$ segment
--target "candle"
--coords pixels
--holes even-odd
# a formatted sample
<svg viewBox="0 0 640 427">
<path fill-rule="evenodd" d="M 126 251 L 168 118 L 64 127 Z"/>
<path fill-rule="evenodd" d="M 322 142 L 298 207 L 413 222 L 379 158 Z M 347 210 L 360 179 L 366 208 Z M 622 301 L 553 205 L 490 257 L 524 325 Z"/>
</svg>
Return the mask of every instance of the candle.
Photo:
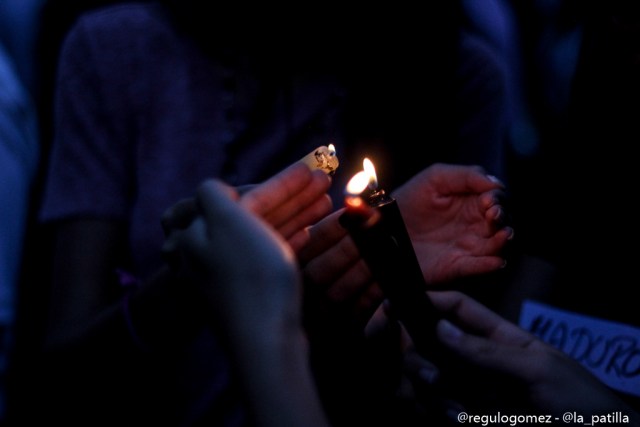
<svg viewBox="0 0 640 427">
<path fill-rule="evenodd" d="M 320 146 L 302 158 L 300 161 L 306 164 L 311 170 L 318 169 L 323 170 L 326 174 L 330 175 L 334 174 L 339 165 L 339 161 L 336 155 L 335 145 L 329 143 L 329 146 Z"/>
<path fill-rule="evenodd" d="M 363 164 L 364 170 L 356 174 L 349 182 L 345 191 L 345 211 L 340 218 L 341 224 L 348 230 L 360 253 L 389 302 L 393 313 L 409 333 L 418 352 L 422 355 L 432 360 L 437 346 L 435 327 L 439 318 L 436 313 L 431 301 L 425 292 L 427 288 L 419 263 L 396 201 L 382 189 L 377 189 L 377 180 L 373 164 L 366 158 Z"/>
</svg>

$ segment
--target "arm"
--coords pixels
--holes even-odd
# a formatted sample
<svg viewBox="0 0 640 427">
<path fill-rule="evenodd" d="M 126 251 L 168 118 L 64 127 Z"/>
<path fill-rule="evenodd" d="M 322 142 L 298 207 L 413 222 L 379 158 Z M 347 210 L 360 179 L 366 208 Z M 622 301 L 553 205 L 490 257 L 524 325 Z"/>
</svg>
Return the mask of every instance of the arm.
<svg viewBox="0 0 640 427">
<path fill-rule="evenodd" d="M 123 290 L 117 281 L 114 269 L 120 264 L 122 254 L 127 252 L 126 227 L 124 223 L 102 220 L 77 219 L 57 223 L 57 241 L 52 308 L 43 367 L 53 383 L 62 381 L 75 392 L 100 385 L 127 382 L 132 394 L 143 384 L 167 385 L 156 374 L 166 362 L 172 362 L 194 335 L 207 325 L 202 299 L 194 289 L 177 280 L 173 272 L 164 267 L 135 288 L 128 298 L 128 316 L 125 316 Z M 307 197 L 307 205 L 314 205 L 313 197 L 323 200 L 328 178 L 295 168 L 293 173 L 288 169 L 279 176 L 280 185 L 259 185 L 255 188 L 256 194 L 269 194 L 280 203 L 272 205 L 270 211 L 276 212 L 285 205 L 289 195 L 280 193 L 292 186 L 285 184 L 291 179 L 313 188 L 306 191 L 298 190 L 292 197 Z M 294 330 L 283 340 L 250 367 L 255 368 L 274 363 L 266 357 L 279 360 L 285 356 L 292 365 L 304 369 L 299 353 L 289 349 L 299 346 L 302 336 L 297 337 Z M 167 211 L 169 217 L 174 210 L 186 225 L 192 219 L 195 205 L 194 198 L 181 201 Z M 291 217 L 293 222 L 301 215 L 310 218 L 308 209 L 302 209 Z M 301 228 L 308 225 L 303 218 L 299 223 Z M 263 370 L 271 375 L 280 375 L 274 371 Z M 247 349 L 246 354 L 255 354 L 254 350 Z M 241 247 L 235 254 L 244 253 Z"/>
<path fill-rule="evenodd" d="M 207 305 L 211 323 L 224 337 L 256 422 L 263 426 L 322 426 L 326 422 L 309 369 L 306 343 L 301 325 L 301 316 L 299 271 L 291 248 L 273 228 L 234 201 L 230 190 L 217 181 L 207 181 L 200 187 L 196 202 L 199 214 L 188 224 L 169 215 L 166 222 L 182 223 L 185 227 L 170 230 L 164 249 L 171 254 L 187 283 L 194 283 Z M 243 256 L 237 256 L 240 249 Z"/>
<path fill-rule="evenodd" d="M 126 252 L 126 225 L 120 222 L 101 220 L 71 220 L 57 223 L 51 308 L 51 326 L 48 336 L 48 348 L 61 348 L 80 340 L 97 338 L 94 330 L 127 332 L 119 335 L 125 341 L 131 343 L 122 312 L 121 290 L 116 280 L 115 269 L 119 264 L 119 255 Z M 269 221 L 294 248 L 300 248 L 308 238 L 307 227 L 332 208 L 326 193 L 331 180 L 321 171 L 311 172 L 306 166 L 296 163 L 243 195 L 239 200 L 240 204 Z M 191 295 L 184 291 L 176 292 L 167 270 L 160 270 L 137 288 L 131 296 L 130 313 L 138 334 L 150 347 L 160 348 L 181 342 L 185 330 L 194 330 L 198 321 L 189 309 L 194 303 Z M 186 199 L 169 209 L 161 222 L 166 231 L 170 225 L 169 217 L 188 223 L 195 212 L 195 201 Z"/>
<path fill-rule="evenodd" d="M 441 320 L 437 328 L 438 336 L 445 346 L 464 359 L 479 367 L 504 374 L 517 380 L 524 388 L 526 397 L 535 408 L 559 416 L 568 411 L 575 411 L 583 416 L 602 415 L 614 411 L 621 411 L 630 417 L 631 425 L 639 425 L 640 415 L 630 408 L 608 388 L 577 362 L 553 347 L 548 345 L 514 324 L 507 321 L 469 297 L 457 292 L 429 292 L 436 307 L 444 313 L 449 320 Z"/>
<path fill-rule="evenodd" d="M 502 196 L 502 185 L 476 167 L 437 164 L 427 168 L 394 192 L 410 235 L 426 281 L 433 286 L 461 277 L 486 273 L 499 269 L 505 262 L 499 253 L 513 234 L 513 229 L 501 225 L 505 215 L 499 201 Z M 301 252 L 300 257 L 304 267 L 305 281 L 313 294 L 325 295 L 325 305 L 340 305 L 355 316 L 359 323 L 366 322 L 382 300 L 383 295 L 375 284 L 367 267 L 361 259 L 353 242 L 338 222 L 341 211 L 337 211 L 322 220 L 311 228 L 311 241 Z"/>
<path fill-rule="evenodd" d="M 119 254 L 123 253 L 125 235 L 124 224 L 112 221 L 92 220 L 74 220 L 62 222 L 56 225 L 56 240 L 54 251 L 49 326 L 45 345 L 46 351 L 68 353 L 80 349 L 93 349 L 98 356 L 108 349 L 110 355 L 115 356 L 120 349 L 125 354 L 140 350 L 130 334 L 122 304 L 122 297 L 125 291 L 118 282 L 115 271 Z M 195 330 L 195 319 L 190 314 L 192 301 L 189 295 L 173 291 L 172 279 L 167 270 L 163 269 L 132 291 L 130 302 L 130 319 L 140 338 L 152 348 L 167 348 L 177 344 L 190 335 L 184 331 Z"/>
</svg>

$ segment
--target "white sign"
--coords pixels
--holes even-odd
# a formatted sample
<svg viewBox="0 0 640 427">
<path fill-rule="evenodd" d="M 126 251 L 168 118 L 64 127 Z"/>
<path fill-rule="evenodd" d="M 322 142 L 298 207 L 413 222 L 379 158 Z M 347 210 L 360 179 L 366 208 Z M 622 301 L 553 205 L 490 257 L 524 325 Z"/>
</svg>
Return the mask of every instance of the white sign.
<svg viewBox="0 0 640 427">
<path fill-rule="evenodd" d="M 616 322 L 609 321 L 560 309 L 529 300 L 523 303 L 519 321 L 520 326 L 567 354 L 579 362 L 611 388 L 640 397 L 640 328 Z"/>
</svg>

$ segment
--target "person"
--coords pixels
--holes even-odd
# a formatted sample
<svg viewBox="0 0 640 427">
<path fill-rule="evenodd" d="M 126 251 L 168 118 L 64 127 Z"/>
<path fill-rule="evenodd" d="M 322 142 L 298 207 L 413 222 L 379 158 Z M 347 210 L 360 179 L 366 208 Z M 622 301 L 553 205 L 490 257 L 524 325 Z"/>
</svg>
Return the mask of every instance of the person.
<svg viewBox="0 0 640 427">
<path fill-rule="evenodd" d="M 139 395 L 141 384 L 147 381 L 161 391 L 169 401 L 159 417 L 184 415 L 178 407 L 178 415 L 169 409 L 179 405 L 174 386 L 163 373 L 167 363 L 171 362 L 184 369 L 184 356 L 180 352 L 189 350 L 188 342 L 193 339 L 194 329 L 199 330 L 201 323 L 197 300 L 182 294 L 175 295 L 175 285 L 152 278 L 122 299 L 122 292 L 115 292 L 112 302 L 104 301 L 103 314 L 96 316 L 91 307 L 86 308 L 86 297 L 77 302 L 60 298 L 74 293 L 60 292 L 53 306 L 53 315 L 44 371 L 56 374 L 47 381 L 66 401 L 80 390 L 93 389 L 95 383 L 111 384 L 115 381 L 125 381 L 132 386 L 127 392 L 119 392 L 117 397 L 91 394 L 84 396 L 88 401 L 80 400 L 86 411 L 71 410 L 68 405 L 56 404 L 54 414 L 69 422 L 75 419 L 85 421 L 90 414 L 105 412 L 104 406 L 119 402 L 129 413 L 132 423 L 140 416 L 148 416 L 144 410 L 149 405 L 157 406 L 157 396 L 146 391 L 145 397 L 135 399 L 135 408 L 125 405 L 129 392 Z M 296 163 L 264 183 L 242 194 L 240 204 L 269 220 L 288 241 L 290 246 L 300 252 L 314 238 L 314 228 L 304 229 L 308 224 L 329 211 L 331 204 L 325 193 L 331 180 L 322 172 L 311 173 L 307 166 Z M 492 228 L 491 223 L 501 216 L 492 191 L 501 186 L 475 168 L 440 165 L 416 178 L 412 186 L 414 194 L 432 194 L 435 201 L 443 201 L 441 218 L 432 225 L 455 236 L 465 228 L 455 224 L 459 210 L 469 213 L 471 227 L 485 233 Z M 486 250 L 485 243 L 494 251 L 509 237 L 508 230 L 500 229 L 498 238 L 488 234 L 486 240 L 472 235 L 465 239 L 479 242 L 467 256 L 473 262 L 475 250 L 479 256 Z M 57 256 L 81 259 L 76 253 L 85 252 L 76 239 L 65 239 L 58 243 L 68 247 Z M 469 177 L 476 179 L 484 191 L 475 196 L 469 196 L 469 188 L 465 187 Z M 406 196 L 405 202 L 418 219 L 421 215 L 415 201 L 424 199 Z M 453 178 L 460 173 L 461 196 L 452 191 Z M 125 302 L 129 305 L 131 318 L 123 322 L 121 307 Z M 59 290 L 76 283 L 60 275 Z M 488 255 L 489 264 L 502 265 L 498 257 Z M 63 389 L 57 381 L 62 376 L 71 389 Z M 201 376 L 209 371 L 187 365 Z M 212 348 L 207 347 L 198 349 L 198 353 L 211 354 Z M 187 209 L 194 204 L 186 199 L 180 206 Z M 115 272 L 106 270 L 103 276 L 115 278 Z M 226 365 L 219 357 L 206 359 Z M 153 358 L 146 350 L 139 354 L 140 348 L 148 350 L 151 345 Z M 97 363 L 105 373 L 94 372 Z M 105 348 L 109 348 L 108 359 L 104 359 Z M 429 240 L 425 236 L 423 246 L 428 246 Z M 112 409 L 114 417 L 122 413 Z M 187 411 L 187 418 L 201 414 L 192 414 Z M 421 221 L 415 220 L 418 232 Z M 239 246 L 233 253 L 244 250 Z M 478 268 L 474 265 L 468 273 Z M 74 308 L 79 303 L 82 309 Z M 161 371 L 159 365 L 166 365 Z M 217 408 L 223 412 L 229 409 Z M 207 333 L 206 338 L 213 340 Z"/>
<path fill-rule="evenodd" d="M 631 405 L 598 379 L 576 360 L 513 323 L 508 321 L 463 293 L 452 291 L 430 291 L 429 294 L 434 304 L 443 315 L 437 326 L 437 334 L 442 343 L 463 361 L 479 369 L 487 371 L 489 375 L 482 377 L 498 379 L 502 375 L 509 377 L 511 387 L 498 391 L 502 404 L 495 408 L 499 410 L 515 409 L 519 411 L 508 415 L 544 415 L 559 418 L 570 412 L 574 418 L 570 422 L 581 422 L 578 417 L 583 417 L 585 423 L 612 418 L 612 414 L 620 414 L 617 420 L 625 425 L 640 425 L 640 413 Z M 412 376 L 416 381 L 435 380 L 437 374 L 428 378 L 414 371 Z M 491 393 L 487 382 L 483 382 L 475 392 Z M 456 387 L 462 385 L 474 387 L 465 376 Z M 471 400 L 469 408 L 470 414 L 477 405 Z M 513 395 L 520 399 L 514 407 Z M 434 381 L 445 381 L 444 376 Z"/>
<path fill-rule="evenodd" d="M 3 42 L 5 48 L 13 59 L 21 83 L 32 99 L 32 103 L 37 104 L 38 93 L 37 75 L 38 75 L 36 54 L 35 56 L 41 13 L 45 0 L 33 0 L 23 1 L 7 0 L 0 3 L 0 38 Z"/>
<path fill-rule="evenodd" d="M 291 17 L 281 15 L 268 6 L 247 5 L 240 2 L 218 6 L 209 14 L 199 2 L 167 0 L 165 4 L 174 23 L 180 33 L 195 40 L 197 45 L 212 58 L 232 57 L 242 52 L 254 60 L 259 72 L 276 78 L 280 85 L 297 80 L 297 76 L 322 76 L 332 109 L 324 118 L 325 126 L 339 121 L 334 130 L 341 156 L 347 165 L 358 165 L 363 156 L 373 157 L 387 188 L 396 188 L 428 165 L 439 162 L 481 166 L 506 183 L 505 162 L 504 78 L 500 65 L 484 43 L 461 29 L 463 19 L 460 1 L 431 4 L 429 14 L 425 16 L 421 9 L 404 6 L 384 7 L 373 5 L 359 11 L 346 11 L 340 2 L 324 2 L 309 13 L 308 6 L 291 8 Z M 302 50 L 286 35 L 270 31 L 274 27 L 284 28 L 306 43 Z M 334 177 L 340 190 L 350 174 Z M 247 7 L 254 8 L 256 17 L 243 16 Z M 335 203 L 340 202 L 341 192 L 331 193 Z M 331 22 L 332 31 L 327 31 L 327 22 Z M 236 88 L 244 83 L 236 80 Z M 255 38 L 256 31 L 264 36 Z"/>
<path fill-rule="evenodd" d="M 639 113 L 636 101 L 638 95 L 638 26 L 640 14 L 636 2 L 614 1 L 605 6 L 591 2 L 528 2 L 514 2 L 524 34 L 528 76 L 527 85 L 536 126 L 541 137 L 540 156 L 530 167 L 522 167 L 518 173 L 522 185 L 513 192 L 518 199 L 519 241 L 524 240 L 554 267 L 550 280 L 533 282 L 550 283 L 549 291 L 532 299 L 558 311 L 573 313 L 588 321 L 603 322 L 602 342 L 640 326 L 634 302 L 633 287 L 627 286 L 628 278 L 634 275 L 634 252 L 613 250 L 624 241 L 636 240 L 634 204 L 627 196 L 634 188 L 634 159 L 627 154 L 628 142 L 638 138 L 634 119 Z M 618 382 L 619 374 L 604 368 L 601 377 L 640 408 L 640 389 Z M 589 233 L 582 224 L 614 224 L 629 231 L 621 234 L 615 232 Z M 615 208 L 597 212 L 591 209 L 596 194 L 606 194 L 608 199 L 615 201 Z M 567 330 L 575 330 L 583 325 L 573 320 L 564 324 Z M 586 187 L 585 179 L 596 170 L 599 177 Z M 530 278 L 542 270 L 530 269 Z M 598 283 L 600 286 L 582 286 L 586 283 Z M 602 366 L 609 366 L 606 359 Z"/>
<path fill-rule="evenodd" d="M 567 194 L 556 188 L 548 196 L 565 218 L 579 218 L 604 224 L 619 224 L 625 228 L 635 222 L 632 204 L 625 195 L 633 188 L 633 160 L 625 153 L 628 141 L 636 139 L 637 133 L 633 118 L 639 113 L 634 99 L 639 95 L 637 81 L 639 69 L 636 59 L 640 50 L 636 42 L 640 20 L 640 10 L 633 2 L 615 1 L 601 9 L 590 3 L 580 4 L 570 17 L 579 24 L 581 31 L 580 43 L 575 48 L 575 67 L 570 75 L 571 91 L 561 112 L 553 121 L 545 121 L 549 147 L 545 166 L 550 180 L 562 179 L 564 185 L 575 187 L 574 191 Z M 546 236 L 561 232 L 558 246 L 549 249 L 549 256 L 558 267 L 558 283 L 548 302 L 572 311 L 627 324 L 636 327 L 640 326 L 632 300 L 631 289 L 624 284 L 633 272 L 633 255 L 624 251 L 603 251 L 598 255 L 588 247 L 611 248 L 621 243 L 620 237 L 613 233 L 603 233 L 588 239 L 576 224 L 561 226 L 549 216 L 541 216 L 541 220 L 548 224 Z M 585 211 L 593 195 L 610 190 L 609 197 L 617 201 L 615 210 L 598 215 Z M 596 166 L 602 177 L 589 189 L 580 187 L 579 177 L 590 170 L 586 165 Z M 583 289 L 577 285 L 588 280 L 608 284 L 608 292 L 599 292 L 595 289 Z M 582 143 L 588 138 L 608 144 L 587 145 Z M 623 239 L 635 238 L 635 229 L 630 226 L 630 232 Z"/>
<path fill-rule="evenodd" d="M 238 197 L 232 189 L 213 179 L 200 185 L 196 198 L 197 209 L 171 208 L 166 213 L 167 237 L 164 248 L 174 261 L 173 267 L 200 291 L 210 306 L 211 321 L 220 329 L 230 350 L 236 357 L 234 367 L 243 379 L 243 388 L 254 406 L 254 425 L 327 425 L 307 363 L 307 343 L 302 327 L 301 275 L 292 251 L 272 227 L 232 200 Z M 528 412 L 504 413 L 508 416 L 555 418 L 571 413 L 584 417 L 588 422 L 618 412 L 625 425 L 640 425 L 640 415 L 574 360 L 461 292 L 440 290 L 427 293 L 442 316 L 437 325 L 437 336 L 443 344 L 462 360 L 496 375 L 500 373 L 513 378 L 524 391 L 516 395 L 522 398 L 520 409 L 527 408 Z M 411 379 L 417 384 L 447 381 L 447 377 L 425 374 L 425 363 L 416 363 L 409 342 L 404 364 Z M 238 258 L 229 253 L 220 242 L 233 244 L 241 240 L 251 257 Z M 297 362 L 288 366 L 281 357 L 269 358 L 283 350 Z M 482 417 L 496 414 L 456 412 L 454 423 L 465 422 L 458 414 Z M 271 304 L 261 304 L 267 294 L 274 297 Z M 514 394 L 514 389 L 505 389 L 503 395 Z M 301 381 L 289 380 L 297 375 L 303 376 Z M 270 362 L 262 366 L 262 357 Z M 220 286 L 209 286 L 213 281 Z"/>
<path fill-rule="evenodd" d="M 200 405 L 208 404 L 211 397 L 218 397 L 227 386 L 226 370 L 227 362 L 220 353 L 218 341 L 202 321 L 198 301 L 191 298 L 190 293 L 171 280 L 162 264 L 154 274 L 145 279 L 135 280 L 129 271 L 119 270 L 117 262 L 94 267 L 95 271 L 80 267 L 92 239 L 81 240 L 73 234 L 84 227 L 91 227 L 98 239 L 113 230 L 115 225 L 101 224 L 94 220 L 86 219 L 82 221 L 62 223 L 57 233 L 59 249 L 55 262 L 60 268 L 67 266 L 67 271 L 55 271 L 49 327 L 40 369 L 35 376 L 44 395 L 40 403 L 49 409 L 47 416 L 59 419 L 73 425 L 89 422 L 113 422 L 126 414 L 130 423 L 154 420 L 175 423 L 188 423 L 202 415 Z M 306 165 L 295 163 L 270 179 L 243 194 L 242 203 L 272 223 L 289 241 L 292 248 L 304 243 L 307 238 L 304 228 L 326 213 L 332 205 L 325 193 L 331 181 L 323 171 L 312 172 Z M 207 408 L 212 419 L 229 417 L 232 425 L 237 415 L 235 406 Z M 18 419 L 39 414 L 28 415 L 18 412 L 13 415 Z M 27 403 L 41 399 L 32 392 Z M 182 377 L 188 377 L 194 383 L 181 384 Z M 243 247 L 235 247 L 232 253 L 241 254 Z M 121 390 L 119 384 L 129 384 Z M 159 217 L 157 225 L 162 234 Z"/>
<path fill-rule="evenodd" d="M 375 423 L 385 420 L 392 422 L 403 409 L 396 407 L 395 384 L 400 380 L 397 361 L 399 330 L 378 322 L 374 315 L 380 309 L 384 296 L 350 236 L 338 220 L 345 209 L 339 209 L 310 228 L 311 240 L 300 254 L 305 282 L 305 327 L 309 334 L 312 351 L 312 361 L 325 407 L 333 424 L 346 425 L 365 420 Z M 460 165 L 435 164 L 427 168 L 393 192 L 408 230 L 426 282 L 430 288 L 457 288 L 458 279 L 500 271 L 505 264 L 505 247 L 513 235 L 513 229 L 504 223 L 506 214 L 500 202 L 505 187 L 494 177 L 487 175 L 483 168 Z M 377 407 L 378 411 L 370 412 L 370 407 Z M 387 414 L 382 408 L 390 408 Z"/>
<path fill-rule="evenodd" d="M 29 197 L 39 158 L 38 136 L 35 110 L 30 94 L 19 79 L 13 59 L 4 48 L 3 40 L 0 40 L 0 197 L 2 203 L 0 210 L 0 372 L 0 420 L 4 419 L 8 385 L 14 350 L 19 289 L 18 283 L 23 256 L 27 212 L 29 208 Z"/>
<path fill-rule="evenodd" d="M 200 185 L 195 202 L 177 204 L 166 212 L 163 222 L 168 236 L 163 249 L 175 270 L 189 283 L 194 284 L 208 303 L 208 312 L 215 329 L 223 336 L 226 350 L 230 352 L 233 368 L 238 374 L 254 425 L 288 425 L 292 419 L 298 419 L 299 425 L 324 425 L 326 421 L 308 362 L 308 337 L 302 325 L 302 277 L 293 253 L 271 226 L 247 213 L 242 204 L 232 202 L 238 196 L 234 190 L 215 180 L 210 180 Z M 240 244 L 249 256 L 240 260 L 225 247 Z M 295 354 L 284 359 L 294 361 L 285 363 L 282 356 L 270 358 L 271 353 L 279 354 Z M 442 178 L 448 175 L 431 173 Z"/>
<path fill-rule="evenodd" d="M 206 303 L 208 320 L 213 328 L 218 331 L 229 354 L 249 411 L 250 425 L 263 426 L 328 426 L 308 362 L 308 348 L 301 319 L 302 311 L 301 297 L 302 285 L 301 276 L 293 250 L 278 231 L 242 203 L 234 189 L 216 180 L 209 180 L 199 185 L 195 203 L 177 205 L 167 210 L 162 220 L 168 237 L 162 249 L 185 285 L 191 284 Z M 228 248 L 242 248 L 244 256 L 240 257 Z"/>
<path fill-rule="evenodd" d="M 171 289 L 161 285 L 142 284 L 139 291 L 129 297 L 132 321 L 123 323 L 119 305 L 124 303 L 117 297 L 103 309 L 103 314 L 90 324 L 95 314 L 86 310 L 73 309 L 73 301 L 57 300 L 52 308 L 64 310 L 60 313 L 53 312 L 53 320 L 45 371 L 54 371 L 66 377 L 67 384 L 81 387 L 68 379 L 79 370 L 83 375 L 80 384 L 88 388 L 99 379 L 107 383 L 128 373 L 127 382 L 139 385 L 141 378 L 158 387 L 158 380 L 167 379 L 164 375 L 154 378 L 161 360 L 166 364 L 166 358 L 180 366 L 185 360 L 172 354 L 150 357 L 145 351 L 141 361 L 131 345 L 136 342 L 146 348 L 153 342 L 166 352 L 166 341 L 174 343 L 172 352 L 180 352 L 192 335 L 199 316 L 193 313 L 200 304 L 186 296 L 171 296 Z M 329 179 L 322 171 L 313 175 L 306 166 L 295 164 L 273 178 L 243 194 L 241 200 L 244 206 L 261 213 L 273 223 L 277 224 L 282 235 L 287 237 L 292 248 L 303 248 L 305 242 L 314 239 L 314 228 L 305 230 L 303 226 L 327 211 L 331 201 L 326 196 L 318 198 L 327 190 Z M 459 208 L 469 214 L 471 227 L 485 232 L 493 227 L 489 224 L 501 215 L 492 192 L 501 186 L 493 180 L 488 178 L 477 168 L 439 166 L 416 179 L 413 185 L 415 194 L 432 193 L 434 199 L 446 202 L 440 206 L 443 213 L 439 221 L 431 225 L 449 231 L 454 237 L 464 229 L 461 225 L 447 223 L 456 221 Z M 468 180 L 464 172 L 477 179 L 486 191 L 476 196 L 469 196 L 469 189 L 464 186 Z M 59 256 L 74 256 L 72 252 L 83 251 L 76 239 L 62 239 L 69 249 L 59 251 Z M 487 235 L 486 241 L 497 245 L 491 250 L 496 250 L 509 236 L 508 230 L 501 229 L 497 238 Z M 96 403 L 97 396 L 91 394 L 84 406 L 89 411 L 113 401 L 113 396 L 101 403 Z M 56 404 L 56 414 L 70 423 L 69 407 Z M 145 406 L 146 399 L 137 398 L 135 411 L 126 405 L 133 419 Z M 459 173 L 462 197 L 451 190 L 452 179 Z M 485 250 L 485 240 L 471 236 L 467 238 L 479 243 L 474 249 L 480 256 Z M 108 374 L 97 376 L 92 367 L 99 362 Z M 407 196 L 406 202 L 411 208 L 420 198 Z M 491 254 L 489 264 L 501 265 L 503 261 Z M 105 346 L 111 349 L 108 360 L 101 360 Z M 135 327 L 133 343 L 129 334 L 132 322 Z M 57 285 L 67 287 L 73 284 L 65 279 Z M 163 394 L 175 384 L 162 384 Z M 128 366 L 120 372 L 113 372 L 121 363 Z M 420 217 L 418 208 L 414 207 L 415 219 Z M 81 322 L 77 320 L 82 311 L 86 313 Z M 182 205 L 187 208 L 193 204 L 186 200 Z M 199 364 L 196 374 L 204 375 Z M 115 276 L 113 272 L 105 271 L 105 275 Z M 421 228 L 418 220 L 415 225 L 419 232 Z M 58 383 L 52 380 L 51 386 L 58 387 Z M 441 193 L 436 194 L 435 187 L 441 188 Z M 72 416 L 87 415 L 84 411 Z M 425 238 L 424 246 L 428 245 L 429 239 Z M 479 214 L 473 214 L 471 209 L 476 209 Z M 116 402 L 128 395 L 124 393 Z M 455 206 L 451 213 L 446 209 Z M 467 257 L 473 261 L 473 253 Z M 65 391 L 74 395 L 74 390 Z"/>
<path fill-rule="evenodd" d="M 124 305 L 130 305 L 134 325 L 149 322 L 151 333 L 168 329 L 167 343 L 175 332 L 180 343 L 164 350 L 172 363 L 151 363 L 137 354 L 131 357 L 135 362 L 119 373 L 113 370 L 130 359 L 122 355 L 105 362 L 102 381 L 111 382 L 138 367 L 131 378 L 146 378 L 153 393 L 140 392 L 139 409 L 124 396 L 135 394 L 135 387 L 117 398 L 131 414 L 142 414 L 156 392 L 171 390 L 162 396 L 159 414 L 176 410 L 175 417 L 209 415 L 221 422 L 238 422 L 235 405 L 211 405 L 220 395 L 233 403 L 233 393 L 227 394 L 226 361 L 217 354 L 214 338 L 201 336 L 197 341 L 180 327 L 192 319 L 172 317 L 194 302 L 177 299 L 155 312 L 164 323 L 153 322 L 154 304 L 145 306 L 132 294 L 125 300 L 120 285 L 133 285 L 143 289 L 158 289 L 158 299 L 166 298 L 159 288 L 142 286 L 164 265 L 159 249 L 164 238 L 157 222 L 166 207 L 187 196 L 201 180 L 215 176 L 233 186 L 264 181 L 326 141 L 342 141 L 342 134 L 354 129 L 340 122 L 345 100 L 344 89 L 333 65 L 333 52 L 316 39 L 319 55 L 312 49 L 303 56 L 292 56 L 273 31 L 254 41 L 236 27 L 237 38 L 220 37 L 207 44 L 180 24 L 180 6 L 174 15 L 158 5 L 126 5 L 96 11 L 79 19 L 67 37 L 61 53 L 56 104 L 56 135 L 48 165 L 48 175 L 40 219 L 51 227 L 57 241 L 52 257 L 51 318 L 47 349 L 61 356 L 48 355 L 50 372 L 58 363 L 70 369 L 59 369 L 67 374 L 80 353 L 92 361 L 107 342 L 96 332 L 111 333 L 109 320 L 114 318 L 123 333 L 128 327 L 118 315 Z M 246 25 L 255 21 L 221 20 L 238 15 L 215 14 L 215 32 L 229 29 L 230 23 Z M 83 349 L 72 358 L 63 356 L 65 344 L 70 344 L 69 351 Z M 220 370 L 213 373 L 210 357 L 218 357 Z M 350 58 L 348 52 L 339 51 L 341 60 Z M 183 12 L 193 12 L 185 2 Z M 193 32 L 203 29 L 194 24 Z"/>
<path fill-rule="evenodd" d="M 514 237 L 514 231 L 505 221 L 506 214 L 501 202 L 504 198 L 504 185 L 480 167 L 444 164 L 435 164 L 426 168 L 392 193 L 396 199 L 405 222 L 426 281 L 432 287 L 445 287 L 458 278 L 484 274 L 496 271 L 505 266 L 504 250 L 506 243 Z M 381 293 L 344 227 L 340 225 L 338 219 L 344 210 L 339 209 L 310 228 L 311 242 L 299 253 L 306 280 L 310 287 L 323 289 L 332 296 L 334 302 L 344 303 L 351 300 L 354 304 L 354 319 L 360 318 L 365 323 L 382 302 Z M 368 293 L 369 297 L 358 300 L 352 296 Z M 369 304 L 357 305 L 365 301 Z"/>
</svg>

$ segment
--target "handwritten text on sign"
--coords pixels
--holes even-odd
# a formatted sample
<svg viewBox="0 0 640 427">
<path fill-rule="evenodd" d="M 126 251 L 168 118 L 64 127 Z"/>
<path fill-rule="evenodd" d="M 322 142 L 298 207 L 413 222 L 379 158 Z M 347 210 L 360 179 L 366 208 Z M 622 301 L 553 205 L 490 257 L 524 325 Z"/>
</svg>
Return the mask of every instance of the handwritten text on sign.
<svg viewBox="0 0 640 427">
<path fill-rule="evenodd" d="M 640 397 L 640 329 L 620 323 L 608 321 L 559 309 L 532 301 L 524 301 L 519 321 L 520 326 L 577 360 L 602 381 L 614 389 Z"/>
</svg>

